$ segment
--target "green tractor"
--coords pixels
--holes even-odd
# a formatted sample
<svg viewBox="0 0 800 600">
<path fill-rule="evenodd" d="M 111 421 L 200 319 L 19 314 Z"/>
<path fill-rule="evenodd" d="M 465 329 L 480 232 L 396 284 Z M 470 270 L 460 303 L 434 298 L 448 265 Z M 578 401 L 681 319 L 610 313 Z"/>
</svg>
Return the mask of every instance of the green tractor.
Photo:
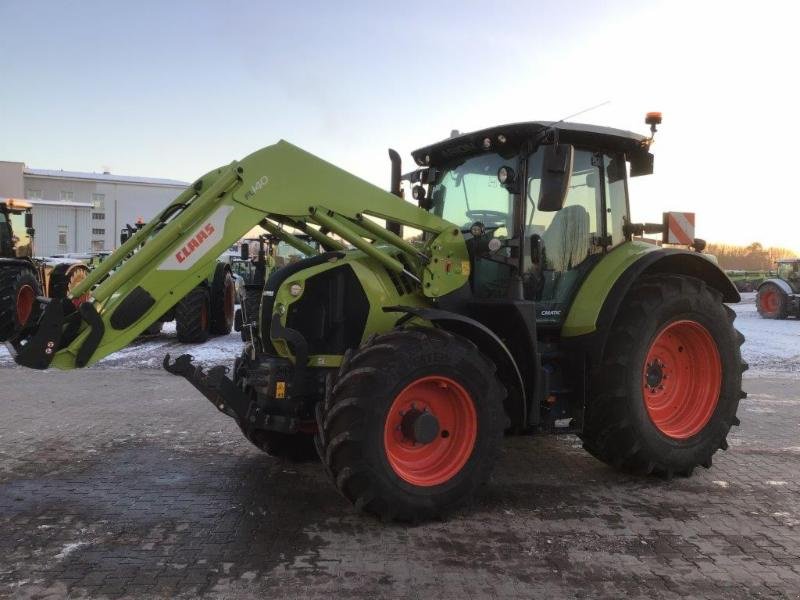
<svg viewBox="0 0 800 600">
<path fill-rule="evenodd" d="M 800 318 L 800 259 L 787 259 L 777 261 L 777 270 L 775 278 L 766 279 L 757 287 L 756 306 L 760 317 L 768 319 L 785 319 L 791 315 Z"/>
<path fill-rule="evenodd" d="M 296 241 L 287 230 L 301 231 L 319 243 L 323 252 L 273 271 L 265 280 L 249 337 L 234 367 L 198 368 L 189 355 L 163 361 L 167 371 L 184 377 L 220 411 L 235 420 L 248 440 L 270 453 L 290 455 L 313 442 L 333 485 L 358 509 L 391 520 L 413 521 L 436 517 L 465 502 L 489 478 L 505 433 L 577 432 L 589 453 L 620 470 L 666 477 L 691 474 L 698 465 L 710 468 L 714 452 L 724 448 L 742 396 L 741 334 L 733 327 L 734 312 L 724 304 L 741 299 L 726 274 L 700 252 L 700 239 L 688 247 L 663 247 L 633 239 L 645 233 L 666 232 L 664 224 L 633 223 L 629 215 L 628 178 L 652 174 L 651 137 L 604 127 L 563 122 L 525 122 L 458 135 L 412 152 L 417 168 L 403 177 L 398 154 L 391 150 L 391 190 L 384 191 L 282 140 L 202 177 L 95 270 L 73 293 L 91 295 L 76 308 L 72 302 L 47 302 L 37 328 L 16 356 L 17 363 L 36 369 L 84 367 L 123 347 L 199 283 L 217 256 L 258 223 L 287 241 Z M 401 179 L 411 182 L 417 206 L 401 198 Z M 653 134 L 661 116 L 652 113 L 647 119 Z"/>
<path fill-rule="evenodd" d="M 264 223 L 273 232 L 261 235 L 256 240 L 244 240 L 240 245 L 240 255 L 231 261 L 232 270 L 243 280 L 241 295 L 241 308 L 236 311 L 234 328 L 240 332 L 242 340 L 246 342 L 252 338 L 253 331 L 257 328 L 262 295 L 267 278 L 275 272 L 304 258 L 315 256 L 320 253 L 320 244 L 309 235 L 300 233 L 287 235 L 279 228 L 274 228 L 268 223 Z M 250 257 L 251 244 L 254 241 L 257 248 L 256 256 Z"/>
<path fill-rule="evenodd" d="M 37 297 L 65 298 L 69 291 L 85 278 L 89 270 L 81 261 L 34 258 L 34 229 L 31 203 L 24 200 L 11 198 L 0 198 L 0 341 L 14 344 L 23 331 L 35 322 L 37 315 Z"/>
<path fill-rule="evenodd" d="M 217 261 L 208 267 L 208 274 L 192 289 L 142 332 L 143 337 L 157 336 L 161 331 L 165 322 L 175 321 L 176 339 L 182 343 L 204 343 L 212 336 L 229 335 L 234 324 L 236 296 L 235 283 L 231 264 L 223 261 Z M 144 221 L 140 219 L 135 226 L 127 225 L 120 230 L 120 242 L 123 246 L 126 241 L 145 226 Z"/>
</svg>

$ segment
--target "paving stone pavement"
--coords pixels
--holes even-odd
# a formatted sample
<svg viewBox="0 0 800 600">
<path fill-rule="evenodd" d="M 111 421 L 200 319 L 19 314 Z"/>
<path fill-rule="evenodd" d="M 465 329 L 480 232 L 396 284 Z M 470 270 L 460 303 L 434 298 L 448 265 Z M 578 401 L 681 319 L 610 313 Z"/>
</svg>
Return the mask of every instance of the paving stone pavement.
<svg viewBox="0 0 800 600">
<path fill-rule="evenodd" d="M 97 370 L 40 373 L 0 368 L 0 597 L 19 598 L 266 598 L 483 598 L 623 598 L 800 598 L 800 382 L 795 378 L 746 380 L 750 397 L 740 405 L 741 426 L 730 437 L 730 451 L 717 454 L 712 470 L 701 469 L 691 478 L 668 481 L 620 475 L 587 455 L 573 436 L 508 438 L 493 480 L 473 505 L 443 521 L 416 526 L 385 525 L 355 513 L 332 488 L 318 463 L 285 463 L 270 458 L 248 445 L 235 426 L 181 380 L 154 370 Z"/>
</svg>

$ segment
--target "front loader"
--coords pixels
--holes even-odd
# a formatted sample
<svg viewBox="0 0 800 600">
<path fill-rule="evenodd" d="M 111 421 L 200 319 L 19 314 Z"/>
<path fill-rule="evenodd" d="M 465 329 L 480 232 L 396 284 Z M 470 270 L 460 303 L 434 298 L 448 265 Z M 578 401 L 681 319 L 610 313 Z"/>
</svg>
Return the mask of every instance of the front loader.
<svg viewBox="0 0 800 600">
<path fill-rule="evenodd" d="M 464 502 L 488 479 L 504 433 L 576 432 L 592 455 L 622 470 L 667 477 L 690 474 L 696 466 L 710 467 L 713 454 L 726 444 L 741 396 L 741 335 L 733 327 L 734 312 L 723 303 L 739 301 L 739 294 L 724 273 L 699 251 L 703 245 L 661 247 L 633 239 L 649 232 L 669 235 L 664 224 L 633 223 L 629 215 L 628 178 L 653 173 L 652 137 L 609 128 L 571 123 L 529 122 L 500 126 L 454 137 L 413 152 L 417 168 L 402 178 L 411 183 L 417 206 L 402 199 L 400 158 L 393 150 L 391 191 L 380 189 L 283 141 L 203 176 L 88 276 L 72 296 L 90 295 L 77 308 L 71 300 L 46 302 L 42 317 L 17 354 L 16 362 L 36 369 L 84 367 L 125 346 L 201 281 L 217 256 L 257 224 L 293 243 L 292 231 L 304 232 L 320 244 L 321 252 L 271 272 L 259 286 L 260 301 L 241 322 L 247 342 L 232 369 L 222 365 L 204 371 L 187 355 L 163 361 L 167 371 L 184 377 L 220 411 L 234 419 L 250 442 L 272 454 L 291 455 L 313 443 L 332 482 L 357 508 L 386 519 L 417 520 L 437 516 Z M 661 116 L 647 116 L 653 134 Z M 407 240 L 404 227 L 422 232 Z"/>
</svg>

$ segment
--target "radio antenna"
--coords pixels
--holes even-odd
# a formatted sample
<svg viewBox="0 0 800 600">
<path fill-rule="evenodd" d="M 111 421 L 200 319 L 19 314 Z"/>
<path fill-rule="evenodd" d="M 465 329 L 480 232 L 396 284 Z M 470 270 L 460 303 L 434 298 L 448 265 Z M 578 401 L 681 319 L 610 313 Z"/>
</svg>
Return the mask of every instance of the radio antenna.
<svg viewBox="0 0 800 600">
<path fill-rule="evenodd" d="M 562 118 L 558 121 L 550 123 L 550 127 L 551 127 L 572 118 L 591 111 L 611 103 L 611 100 L 607 100 L 603 102 Z"/>
<path fill-rule="evenodd" d="M 612 100 L 607 100 L 599 104 L 587 108 L 575 113 L 562 118 L 558 121 L 552 122 L 541 131 L 538 136 L 540 143 L 549 137 L 550 133 L 552 132 L 552 138 L 555 143 L 558 144 L 558 135 L 555 126 L 567 120 L 596 109 L 605 105 L 609 104 Z"/>
</svg>

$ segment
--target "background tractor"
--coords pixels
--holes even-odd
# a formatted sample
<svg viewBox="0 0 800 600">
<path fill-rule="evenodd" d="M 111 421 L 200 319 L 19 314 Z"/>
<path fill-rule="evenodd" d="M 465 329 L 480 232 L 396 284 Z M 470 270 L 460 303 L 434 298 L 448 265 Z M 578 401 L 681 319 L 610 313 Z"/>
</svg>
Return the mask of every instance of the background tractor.
<svg viewBox="0 0 800 600">
<path fill-rule="evenodd" d="M 773 319 L 784 319 L 790 316 L 800 317 L 800 259 L 777 260 L 777 268 L 776 277 L 763 281 L 758 287 L 756 300 L 757 310 L 762 318 Z"/>
<path fill-rule="evenodd" d="M 294 244 L 301 243 L 287 231 L 300 231 L 318 242 L 322 252 L 273 271 L 258 288 L 261 300 L 245 311 L 246 344 L 232 369 L 223 364 L 204 371 L 187 355 L 163 361 L 167 371 L 184 377 L 220 411 L 235 420 L 248 440 L 271 454 L 293 455 L 313 442 L 333 485 L 358 508 L 386 519 L 415 520 L 435 517 L 466 501 L 488 479 L 505 433 L 576 432 L 593 456 L 624 471 L 664 476 L 689 475 L 698 464 L 707 468 L 737 419 L 744 365 L 739 351 L 744 337 L 733 328 L 734 312 L 724 304 L 741 298 L 726 274 L 699 251 L 705 243 L 687 237 L 688 246 L 661 246 L 632 239 L 645 233 L 661 233 L 668 245 L 679 232 L 664 224 L 692 219 L 669 213 L 661 224 L 634 223 L 629 216 L 628 178 L 653 173 L 653 156 L 648 149 L 661 115 L 650 114 L 651 137 L 610 128 L 563 122 L 527 122 L 494 127 L 446 139 L 411 153 L 418 168 L 403 177 L 399 155 L 391 150 L 392 174 L 388 193 L 282 140 L 203 176 L 102 263 L 71 294 L 91 296 L 81 303 L 50 301 L 15 361 L 36 369 L 84 367 L 121 348 L 203 281 L 215 258 L 256 224 Z M 416 205 L 402 199 L 401 179 L 411 182 Z M 406 240 L 405 226 L 418 232 Z"/>
<path fill-rule="evenodd" d="M 14 340 L 37 316 L 37 297 L 63 298 L 88 274 L 88 268 L 78 260 L 53 260 L 34 258 L 34 229 L 30 203 L 20 199 L 0 198 L 0 342 Z"/>
<path fill-rule="evenodd" d="M 218 261 L 209 267 L 209 274 L 175 304 L 142 332 L 143 336 L 153 336 L 160 333 L 165 322 L 175 321 L 177 340 L 182 343 L 203 343 L 212 336 L 229 334 L 233 328 L 236 299 L 236 288 L 231 264 L 226 261 Z M 120 243 L 124 244 L 135 232 L 141 230 L 146 224 L 140 220 L 135 226 L 128 225 L 121 230 Z"/>
</svg>

